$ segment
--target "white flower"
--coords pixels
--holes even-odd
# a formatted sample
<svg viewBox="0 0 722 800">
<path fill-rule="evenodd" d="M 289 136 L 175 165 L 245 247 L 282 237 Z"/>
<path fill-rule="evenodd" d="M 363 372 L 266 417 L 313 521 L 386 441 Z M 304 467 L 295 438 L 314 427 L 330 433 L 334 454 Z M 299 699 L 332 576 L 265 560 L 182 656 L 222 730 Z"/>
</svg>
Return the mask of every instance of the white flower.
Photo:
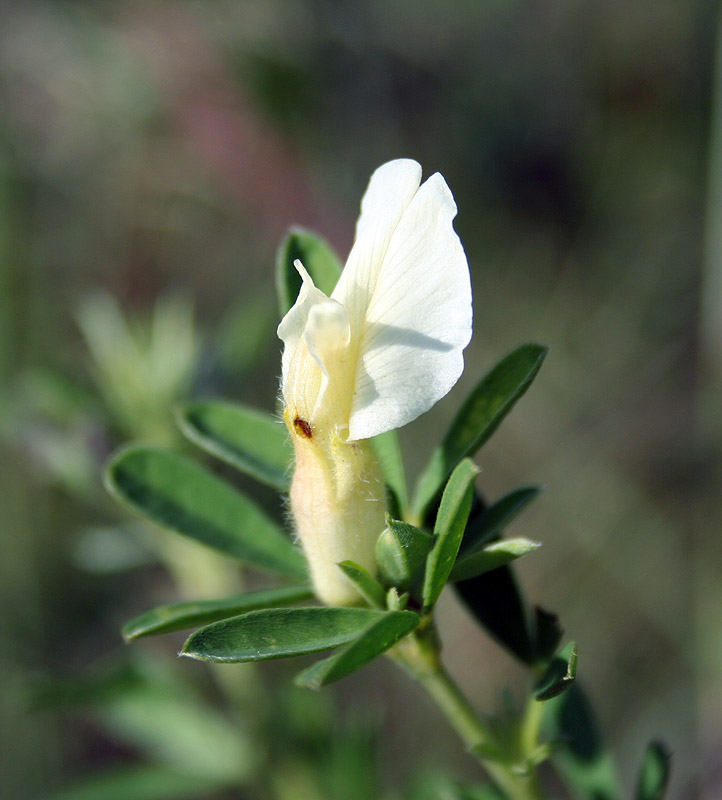
<svg viewBox="0 0 722 800">
<path fill-rule="evenodd" d="M 395 160 L 375 170 L 362 201 L 354 245 L 338 283 L 330 298 L 316 288 L 300 261 L 295 263 L 304 281 L 298 299 L 279 325 L 278 334 L 283 341 L 282 386 L 286 420 L 296 448 L 296 466 L 291 491 L 291 506 L 300 539 L 310 565 L 316 594 L 326 604 L 346 604 L 359 601 L 357 592 L 336 564 L 351 559 L 375 574 L 374 544 L 384 527 L 385 489 L 378 463 L 366 439 L 407 424 L 426 411 L 450 390 L 463 371 L 463 350 L 470 340 L 472 316 L 469 270 L 465 254 L 452 225 L 457 209 L 447 184 L 438 172 L 421 185 L 421 167 L 412 160 Z"/>
</svg>

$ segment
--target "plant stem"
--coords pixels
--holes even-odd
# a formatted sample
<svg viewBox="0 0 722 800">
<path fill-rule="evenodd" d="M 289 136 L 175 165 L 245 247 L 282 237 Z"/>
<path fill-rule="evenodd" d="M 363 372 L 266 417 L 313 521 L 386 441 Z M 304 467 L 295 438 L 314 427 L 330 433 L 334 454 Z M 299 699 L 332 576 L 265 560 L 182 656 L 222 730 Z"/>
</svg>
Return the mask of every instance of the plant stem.
<svg viewBox="0 0 722 800">
<path fill-rule="evenodd" d="M 521 760 L 516 753 L 506 753 L 486 724 L 473 709 L 467 698 L 443 666 L 433 626 L 429 625 L 424 631 L 405 638 L 389 652 L 389 656 L 423 687 L 435 702 L 471 753 L 482 765 L 498 788 L 511 800 L 545 800 L 538 783 L 535 771 L 517 768 Z M 499 752 L 499 758 L 490 758 L 484 750 Z"/>
</svg>

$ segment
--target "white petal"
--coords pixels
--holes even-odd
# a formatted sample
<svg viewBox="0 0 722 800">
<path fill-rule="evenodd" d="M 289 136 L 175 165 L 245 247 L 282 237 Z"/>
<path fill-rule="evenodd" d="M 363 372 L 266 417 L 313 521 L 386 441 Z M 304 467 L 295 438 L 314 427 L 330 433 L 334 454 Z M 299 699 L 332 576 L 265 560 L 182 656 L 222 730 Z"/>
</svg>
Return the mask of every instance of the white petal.
<svg viewBox="0 0 722 800">
<path fill-rule="evenodd" d="M 293 363 L 297 358 L 297 352 L 302 340 L 311 308 L 321 302 L 328 302 L 326 295 L 314 285 L 313 280 L 300 261 L 296 260 L 294 265 L 301 275 L 303 281 L 301 289 L 295 303 L 282 319 L 277 329 L 277 334 L 284 344 L 282 359 L 282 392 L 287 406 L 291 399 L 289 395 L 293 382 Z"/>
<path fill-rule="evenodd" d="M 451 224 L 457 209 L 448 186 L 439 174 L 432 175 L 419 189 L 414 189 L 418 164 L 404 161 L 386 165 L 375 172 L 364 200 L 355 244 L 334 296 L 348 309 L 353 334 L 359 343 L 349 429 L 350 439 L 364 439 L 404 425 L 426 411 L 450 390 L 463 371 L 463 350 L 470 340 L 472 316 L 469 268 L 463 248 Z"/>
<path fill-rule="evenodd" d="M 361 203 L 361 211 L 356 227 L 356 237 L 346 264 L 332 296 L 344 305 L 349 316 L 354 337 L 358 335 L 363 324 L 367 307 L 377 281 L 386 251 L 403 214 L 419 188 L 422 172 L 419 163 L 408 159 L 399 159 L 380 166 L 372 175 Z"/>
<path fill-rule="evenodd" d="M 353 364 L 349 356 L 350 326 L 346 312 L 342 305 L 316 288 L 311 277 L 299 260 L 293 262 L 304 280 L 297 301 L 285 316 L 278 328 L 278 335 L 284 342 L 282 365 L 282 392 L 286 406 L 310 424 L 331 426 L 347 431 L 353 393 Z"/>
</svg>

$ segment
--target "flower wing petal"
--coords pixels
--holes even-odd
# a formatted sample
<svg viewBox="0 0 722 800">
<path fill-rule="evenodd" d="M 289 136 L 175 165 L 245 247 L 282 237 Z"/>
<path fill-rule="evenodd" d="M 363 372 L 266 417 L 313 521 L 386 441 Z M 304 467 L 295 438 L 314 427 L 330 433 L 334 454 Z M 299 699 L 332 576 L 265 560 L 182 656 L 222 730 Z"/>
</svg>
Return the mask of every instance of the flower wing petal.
<svg viewBox="0 0 722 800">
<path fill-rule="evenodd" d="M 472 317 L 470 276 L 466 255 L 452 224 L 457 211 L 454 199 L 445 181 L 438 173 L 433 175 L 409 197 L 411 169 L 405 165 L 400 169 L 407 181 L 388 196 L 374 190 L 373 199 L 379 205 L 374 214 L 365 196 L 359 235 L 372 237 L 382 231 L 382 244 L 365 246 L 372 254 L 363 265 L 366 271 L 350 258 L 349 265 L 356 271 L 347 281 L 354 280 L 358 293 L 355 297 L 347 287 L 345 297 L 338 298 L 347 308 L 352 325 L 357 324 L 358 347 L 349 432 L 350 439 L 365 439 L 406 424 L 425 412 L 451 389 L 463 371 L 463 350 L 470 340 Z M 364 307 L 363 312 L 354 305 L 361 301 Z M 359 274 L 366 278 L 366 283 L 359 283 Z"/>
<path fill-rule="evenodd" d="M 299 294 L 295 303 L 282 319 L 277 329 L 277 334 L 284 344 L 282 359 L 282 374 L 281 387 L 285 402 L 288 406 L 292 399 L 289 394 L 299 378 L 295 373 L 299 366 L 299 349 L 303 344 L 303 338 L 311 310 L 316 304 L 329 301 L 325 294 L 315 287 L 313 280 L 300 261 L 296 260 L 294 265 L 301 275 L 303 282 Z"/>
</svg>

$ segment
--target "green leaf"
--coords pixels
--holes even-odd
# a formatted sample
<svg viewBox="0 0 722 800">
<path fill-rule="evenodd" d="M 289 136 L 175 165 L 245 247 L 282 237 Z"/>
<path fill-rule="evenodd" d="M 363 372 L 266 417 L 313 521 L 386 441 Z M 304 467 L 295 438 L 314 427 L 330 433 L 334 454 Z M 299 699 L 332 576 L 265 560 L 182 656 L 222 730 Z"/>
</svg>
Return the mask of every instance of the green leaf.
<svg viewBox="0 0 722 800">
<path fill-rule="evenodd" d="M 403 461 L 399 444 L 398 435 L 395 429 L 374 437 L 371 441 L 372 446 L 380 462 L 386 483 L 392 494 L 397 507 L 397 516 L 403 516 L 408 506 L 408 499 L 406 479 Z"/>
<path fill-rule="evenodd" d="M 354 584 L 366 601 L 373 607 L 381 609 L 385 608 L 385 593 L 383 588 L 380 583 L 371 576 L 363 567 L 352 561 L 345 561 L 338 564 L 339 567 Z"/>
<path fill-rule="evenodd" d="M 424 608 L 429 608 L 434 605 L 449 577 L 459 550 L 471 507 L 474 491 L 474 483 L 479 470 L 470 460 L 465 459 L 457 466 L 449 479 L 443 493 L 434 529 L 435 542 L 426 562 L 426 570 L 422 595 Z"/>
<path fill-rule="evenodd" d="M 576 642 L 572 642 L 551 661 L 545 673 L 538 682 L 535 688 L 535 698 L 539 701 L 545 701 L 557 696 L 569 689 L 576 678 L 577 662 L 577 649 Z"/>
<path fill-rule="evenodd" d="M 534 611 L 535 645 L 535 660 L 542 663 L 550 660 L 554 655 L 558 647 L 563 634 L 563 629 L 556 614 L 548 611 L 539 606 L 535 606 Z"/>
<path fill-rule="evenodd" d="M 132 641 L 141 637 L 166 633 L 203 625 L 243 613 L 264 608 L 290 605 L 313 597 L 313 593 L 309 586 L 303 585 L 251 592 L 231 597 L 214 600 L 204 600 L 163 605 L 148 611 L 134 618 L 123 627 L 122 632 L 126 641 Z"/>
<path fill-rule="evenodd" d="M 113 495 L 132 510 L 155 524 L 188 537 L 254 567 L 298 579 L 307 579 L 305 558 L 289 537 L 253 503 L 228 484 L 190 460 L 165 450 L 144 446 L 132 446 L 121 451 L 111 460 L 106 473 L 106 484 Z"/>
<path fill-rule="evenodd" d="M 235 662 L 254 661 L 294 656 L 333 648 L 354 640 L 369 626 L 383 616 L 386 612 L 360 608 L 311 607 L 296 609 L 269 609 L 256 611 L 209 625 L 190 636 L 183 647 L 182 654 L 198 659 L 222 662 Z"/>
<path fill-rule="evenodd" d="M 434 544 L 434 538 L 429 534 L 406 522 L 387 518 L 387 525 L 377 541 L 376 548 L 376 559 L 382 576 L 389 585 L 404 589 L 411 589 L 419 573 L 424 566 L 427 557 Z"/>
<path fill-rule="evenodd" d="M 473 455 L 491 436 L 519 398 L 525 393 L 539 370 L 548 348 L 535 344 L 526 344 L 519 347 L 495 365 L 475 387 L 458 412 L 441 444 L 434 451 L 429 462 L 419 479 L 414 506 L 416 519 L 425 520 L 447 477 L 462 458 Z"/>
<path fill-rule="evenodd" d="M 209 453 L 263 483 L 285 493 L 289 485 L 289 468 L 292 458 L 292 448 L 285 426 L 270 415 L 244 406 L 220 401 L 210 401 L 191 404 L 178 410 L 177 419 L 181 430 L 188 439 Z"/>
<path fill-rule="evenodd" d="M 665 745 L 658 741 L 652 741 L 648 747 L 641 768 L 637 787 L 636 800 L 661 800 L 665 795 L 670 773 L 670 755 Z"/>
<path fill-rule="evenodd" d="M 294 266 L 294 260 L 299 259 L 312 277 L 316 287 L 329 296 L 333 290 L 341 273 L 341 263 L 332 248 L 319 236 L 309 231 L 299 228 L 292 228 L 282 242 L 277 254 L 276 265 L 276 285 L 279 303 L 279 310 L 282 318 L 295 302 L 302 284 L 301 278 Z"/>
<path fill-rule="evenodd" d="M 409 611 L 392 611 L 386 613 L 369 627 L 355 640 L 338 653 L 313 665 L 299 674 L 295 680 L 296 684 L 307 688 L 316 689 L 342 678 L 365 665 L 383 653 L 414 629 L 419 624 L 419 615 Z"/>
<path fill-rule="evenodd" d="M 83 779 L 51 795 L 50 800 L 193 800 L 199 797 L 211 796 L 225 787 L 228 782 L 221 779 L 199 778 L 180 771 L 172 771 L 164 768 L 152 766 L 128 766 L 122 769 L 104 772 L 99 775 Z"/>
<path fill-rule="evenodd" d="M 450 578 L 453 581 L 465 580 L 497 568 L 508 563 L 537 549 L 541 545 L 524 538 L 516 538 L 497 541 L 464 557 L 459 557 L 453 567 Z"/>
<path fill-rule="evenodd" d="M 460 558 L 470 555 L 478 549 L 482 548 L 512 522 L 521 511 L 538 495 L 540 491 L 538 487 L 522 487 L 509 493 L 476 515 L 472 512 L 465 534 L 460 551 Z"/>
<path fill-rule="evenodd" d="M 575 682 L 567 691 L 543 704 L 546 732 L 549 737 L 559 741 L 560 746 L 554 753 L 552 759 L 557 770 L 564 776 L 574 795 L 582 800 L 618 800 L 622 795 L 611 756 L 605 748 L 591 705 L 579 684 Z"/>
<path fill-rule="evenodd" d="M 536 659 L 536 642 L 529 625 L 527 603 L 517 583 L 512 567 L 506 565 L 469 579 L 456 582 L 455 589 L 470 611 L 492 636 L 524 663 L 533 664 Z"/>
</svg>

